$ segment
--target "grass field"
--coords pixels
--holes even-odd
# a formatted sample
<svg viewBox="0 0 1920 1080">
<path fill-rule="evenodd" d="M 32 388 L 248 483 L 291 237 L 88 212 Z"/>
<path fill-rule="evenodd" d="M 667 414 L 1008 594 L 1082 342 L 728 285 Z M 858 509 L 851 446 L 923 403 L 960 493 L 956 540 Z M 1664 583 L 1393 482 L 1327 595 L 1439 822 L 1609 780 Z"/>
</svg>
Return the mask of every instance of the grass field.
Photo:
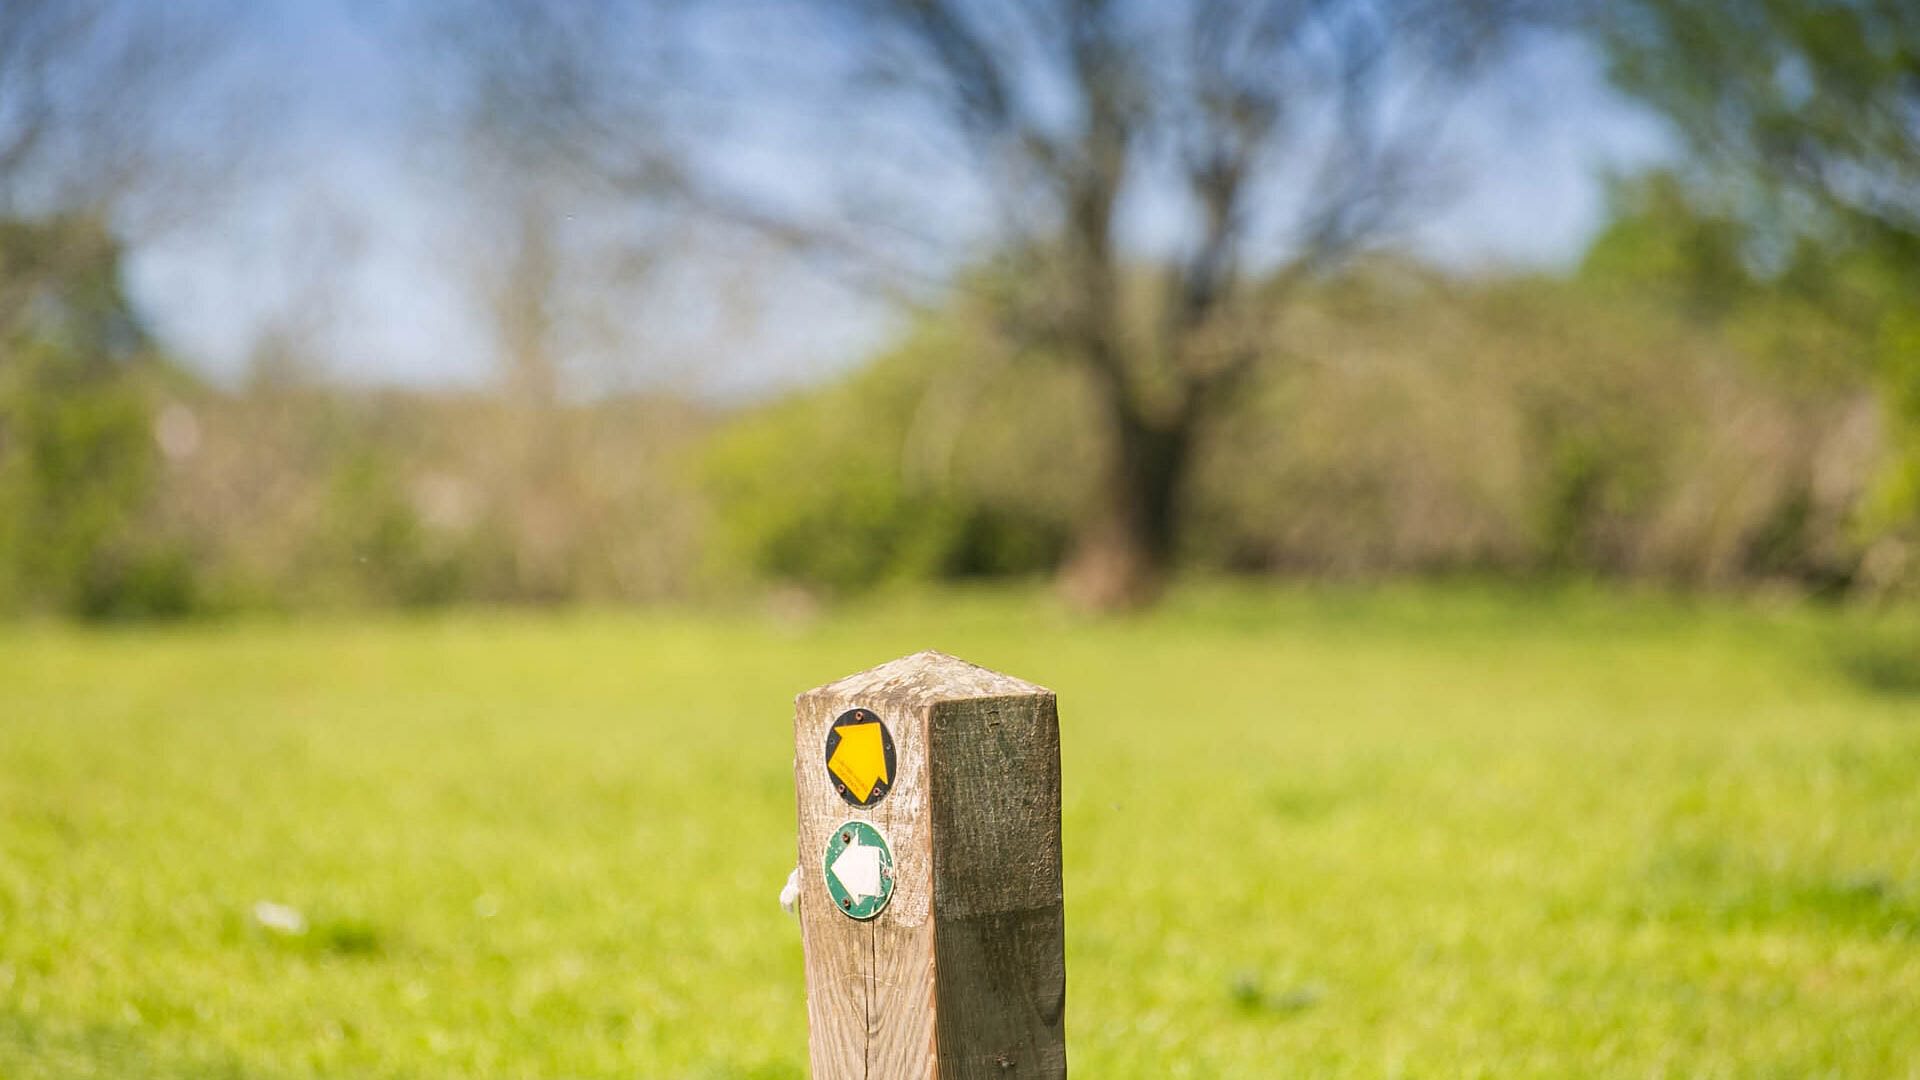
<svg viewBox="0 0 1920 1080">
<path fill-rule="evenodd" d="M 791 701 L 794 692 L 918 648 L 935 647 L 1048 684 L 1062 695 L 1071 1062 L 1078 1077 L 1453 1076 L 1920 1077 L 1920 656 L 1891 624 L 1809 609 L 1705 606 L 1564 591 L 1545 598 L 1467 588 L 1233 591 L 1197 587 L 1151 618 L 1082 623 L 1021 592 L 894 598 L 800 622 L 731 614 L 458 615 L 424 620 L 249 622 L 91 632 L 47 627 L 0 630 L 0 1077 L 801 1077 L 806 1035 L 797 927 L 774 902 L 792 860 Z M 1166 872 L 1176 858 L 1204 868 L 1205 888 Z"/>
</svg>

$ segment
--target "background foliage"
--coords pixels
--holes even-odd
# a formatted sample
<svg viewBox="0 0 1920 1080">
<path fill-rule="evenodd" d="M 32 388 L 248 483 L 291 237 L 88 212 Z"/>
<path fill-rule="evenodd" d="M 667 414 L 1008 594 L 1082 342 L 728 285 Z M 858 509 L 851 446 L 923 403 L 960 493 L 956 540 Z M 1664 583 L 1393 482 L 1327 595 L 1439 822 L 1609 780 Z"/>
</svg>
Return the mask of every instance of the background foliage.
<svg viewBox="0 0 1920 1080">
<path fill-rule="evenodd" d="M 717 408 L 656 396 L 534 406 L 485 393 L 369 391 L 267 374 L 233 390 L 200 383 L 158 358 L 119 299 L 110 245 L 79 275 L 39 280 L 42 314 L 16 329 L 6 373 L 0 467 L 8 607 L 103 615 L 172 614 L 207 608 L 632 600 L 698 596 L 770 580 L 842 593 L 892 582 L 1046 573 L 1059 565 L 1097 474 L 1100 431 L 1078 373 L 1043 356 L 1018 355 L 964 304 L 928 315 L 895 349 L 838 381 L 766 403 Z M 1402 261 L 1374 260 L 1314 286 L 1286 325 L 1287 361 L 1262 370 L 1200 448 L 1180 563 L 1192 569 L 1366 576 L 1461 572 L 1604 577 L 1713 588 L 1783 585 L 1815 593 L 1901 591 L 1912 582 L 1910 428 L 1895 420 L 1915 391 L 1886 360 L 1904 350 L 1901 315 L 1867 321 L 1894 287 L 1880 263 L 1838 259 L 1810 246 L 1780 275 L 1748 273 L 1729 222 L 1697 213 L 1664 175 L 1620 185 L 1618 216 L 1572 277 L 1458 277 Z M 89 302 L 106 304 L 113 318 L 67 325 Z"/>
</svg>

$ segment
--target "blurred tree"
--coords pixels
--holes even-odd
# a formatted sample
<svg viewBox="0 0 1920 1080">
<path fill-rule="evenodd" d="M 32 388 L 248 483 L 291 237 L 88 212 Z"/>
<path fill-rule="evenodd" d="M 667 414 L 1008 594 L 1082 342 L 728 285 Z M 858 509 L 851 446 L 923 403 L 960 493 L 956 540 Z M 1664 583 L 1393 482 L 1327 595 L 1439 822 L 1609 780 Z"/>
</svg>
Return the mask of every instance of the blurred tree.
<svg viewBox="0 0 1920 1080">
<path fill-rule="evenodd" d="M 1746 231 L 1737 221 L 1695 205 L 1680 177 L 1669 171 L 1656 171 L 1645 176 L 1613 181 L 1609 223 L 1590 245 L 1581 265 L 1581 276 L 1597 284 L 1661 290 L 1686 313 L 1705 320 L 1722 316 L 1754 291 L 1756 284 L 1745 255 Z"/>
<path fill-rule="evenodd" d="M 656 135 L 661 4 L 589 0 L 559 5 L 510 0 L 463 0 L 424 9 L 411 30 L 433 43 L 416 84 L 433 119 L 431 147 L 461 198 L 462 221 L 453 256 L 496 354 L 508 414 L 498 433 L 497 469 L 488 494 L 513 553 L 514 594 L 552 602 L 577 595 L 596 540 L 582 465 L 588 450 L 569 418 L 570 406 L 597 388 L 593 360 L 632 365 L 637 350 L 631 313 L 674 218 L 655 212 L 672 170 Z"/>
<path fill-rule="evenodd" d="M 879 294 L 922 298 L 956 284 L 989 301 L 992 320 L 1015 353 L 1064 361 L 1096 387 L 1106 466 L 1063 576 L 1070 592 L 1093 607 L 1151 600 L 1179 547 L 1182 505 L 1197 447 L 1262 361 L 1280 355 L 1285 340 L 1274 324 L 1300 285 L 1389 234 L 1438 195 L 1447 115 L 1528 18 L 1525 0 L 1183 0 L 818 0 L 805 6 L 616 4 L 621 20 L 599 19 L 595 3 L 533 18 L 526 56 L 500 64 L 497 49 L 469 50 L 538 110 L 488 108 L 488 115 L 528 117 L 515 141 L 612 182 L 658 211 L 660 198 L 851 268 Z M 514 16 L 497 24 L 519 26 L 545 7 L 512 0 L 475 0 Z"/>
<path fill-rule="evenodd" d="M 980 277 L 1000 329 L 1017 352 L 1057 358 L 1083 373 L 1094 390 L 1106 456 L 1096 498 L 1062 572 L 1069 595 L 1091 607 L 1116 607 L 1151 601 L 1176 555 L 1196 449 L 1262 362 L 1283 354 L 1287 338 L 1276 323 L 1300 285 L 1383 238 L 1437 193 L 1445 121 L 1453 104 L 1507 45 L 1524 13 L 1508 3 L 1369 2 L 1131 3 L 1120 0 L 823 0 L 821 6 L 861 48 L 847 105 L 893 121 L 894 138 L 843 161 L 839 181 L 856 192 L 878 186 L 876 160 L 909 158 L 926 144 L 945 148 L 943 172 L 984 196 L 997 271 Z M 952 215 L 951 208 L 922 201 L 894 230 Z M 950 204 L 955 188 L 920 178 L 926 194 Z"/>
<path fill-rule="evenodd" d="M 14 607 L 61 610 L 89 616 L 179 613 L 193 602 L 190 574 L 179 554 L 141 528 L 156 463 L 144 383 L 159 363 L 126 300 L 119 281 L 119 247 L 103 224 L 90 218 L 62 218 L 36 223 L 0 222 L 0 444 L 0 601 Z"/>
<path fill-rule="evenodd" d="M 1299 286 L 1397 228 L 1436 191 L 1445 115 L 1515 30 L 1520 10 L 1507 4 L 1291 2 L 1152 4 L 1091 0 L 1001 4 L 976 0 L 825 0 L 868 59 L 851 70 L 858 108 L 893 115 L 908 131 L 898 145 L 869 148 L 874 156 L 906 156 L 917 144 L 947 147 L 945 171 L 984 197 L 996 270 L 977 278 L 997 326 L 1018 353 L 1061 358 L 1091 381 L 1106 463 L 1062 576 L 1070 597 L 1097 608 L 1152 601 L 1178 551 L 1195 451 L 1260 364 L 1285 350 L 1277 320 Z M 840 179 L 854 190 L 873 185 L 874 161 L 854 155 Z M 918 222 L 951 212 L 921 204 Z M 951 186 L 932 186 L 934 198 L 952 199 Z"/>
<path fill-rule="evenodd" d="M 710 555 L 780 580 L 835 589 L 868 587 L 888 581 L 1037 573 L 1056 565 L 1075 510 L 1075 487 L 1087 474 L 1072 449 L 1085 427 L 1075 394 L 1063 393 L 1059 374 L 1030 369 L 1015 379 L 996 380 L 993 398 L 957 415 L 930 415 L 927 406 L 949 403 L 950 395 L 929 392 L 930 385 L 965 368 L 954 360 L 977 356 L 983 344 L 976 325 L 953 316 L 921 325 L 892 351 L 847 379 L 743 413 L 716 435 L 703 462 L 703 489 L 712 503 Z M 968 447 L 968 470 L 949 470 L 940 464 L 960 441 Z M 1038 456 L 1049 460 L 1050 469 L 1035 472 L 1027 464 Z"/>
<path fill-rule="evenodd" d="M 1818 232 L 1863 225 L 1909 240 L 1920 236 L 1920 9 L 1902 0 L 1632 0 L 1604 5 L 1598 25 L 1618 84 L 1671 119 L 1698 159 L 1758 228 Z"/>
<path fill-rule="evenodd" d="M 1674 192 L 1706 218 L 1737 230 L 1740 269 L 1782 297 L 1825 312 L 1829 320 L 1857 328 L 1878 364 L 1898 459 L 1867 519 L 1877 530 L 1920 521 L 1920 354 L 1915 297 L 1920 295 L 1920 6 L 1901 0 L 1631 0 L 1599 7 L 1595 30 L 1610 52 L 1615 81 L 1671 120 L 1690 153 Z"/>
<path fill-rule="evenodd" d="M 17 606 L 61 609 L 91 615 L 177 612 L 192 602 L 189 568 L 177 552 L 143 529 L 142 510 L 151 503 L 155 452 L 145 383 L 164 368 L 121 288 L 122 237 L 133 227 L 178 221 L 189 190 L 204 198 L 210 168 L 229 159 L 224 143 L 180 120 L 211 61 L 223 13 L 215 3 L 186 10 L 125 0 L 9 0 L 0 6 L 0 599 Z M 216 127 L 213 113 L 194 116 Z"/>
<path fill-rule="evenodd" d="M 124 231 L 136 218 L 150 226 L 177 221 L 188 207 L 206 202 L 213 191 L 212 178 L 227 171 L 247 142 L 233 108 L 216 108 L 199 94 L 209 85 L 233 14 L 223 0 L 193 5 L 152 5 L 133 0 L 9 0 L 0 6 L 0 214 L 17 217 L 72 212 L 102 214 L 110 207 L 113 224 Z"/>
</svg>

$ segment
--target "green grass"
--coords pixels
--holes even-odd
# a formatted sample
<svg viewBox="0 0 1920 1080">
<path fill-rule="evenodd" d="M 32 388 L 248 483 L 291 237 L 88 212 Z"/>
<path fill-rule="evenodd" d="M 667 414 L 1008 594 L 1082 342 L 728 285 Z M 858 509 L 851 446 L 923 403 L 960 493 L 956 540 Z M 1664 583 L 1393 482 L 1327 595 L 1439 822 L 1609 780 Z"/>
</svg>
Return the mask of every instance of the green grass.
<svg viewBox="0 0 1920 1080">
<path fill-rule="evenodd" d="M 1821 611 L 1462 589 L 1234 591 L 1199 587 L 1150 618 L 1081 623 L 1026 593 L 899 597 L 796 623 L 732 614 L 461 615 L 422 621 L 253 622 L 105 632 L 39 627 L 0 631 L 0 1077 L 526 1076 L 795 1077 L 805 1074 L 805 1016 L 797 928 L 774 901 L 793 858 L 790 701 L 794 692 L 909 651 L 932 646 L 1051 685 L 1062 697 L 1071 1062 L 1079 1077 L 1344 1076 L 1920 1077 L 1920 685 L 1901 668 L 1908 631 Z M 261 900 L 302 912 L 305 933 L 273 932 L 254 915 Z M 1202 869 L 1202 883 L 1167 872 L 1176 858 Z"/>
</svg>

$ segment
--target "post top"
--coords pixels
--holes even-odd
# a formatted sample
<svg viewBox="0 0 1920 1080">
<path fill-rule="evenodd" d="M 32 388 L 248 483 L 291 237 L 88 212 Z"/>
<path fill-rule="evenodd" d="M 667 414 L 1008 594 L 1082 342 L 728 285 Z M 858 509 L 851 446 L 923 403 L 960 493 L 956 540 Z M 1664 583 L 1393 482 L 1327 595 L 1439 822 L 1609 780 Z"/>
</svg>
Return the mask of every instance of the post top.
<svg viewBox="0 0 1920 1080">
<path fill-rule="evenodd" d="M 1038 685 L 973 664 L 934 650 L 924 650 L 877 666 L 806 692 L 800 696 L 825 695 L 848 698 L 889 697 L 919 704 L 972 698 L 1052 695 L 1052 691 Z"/>
</svg>

